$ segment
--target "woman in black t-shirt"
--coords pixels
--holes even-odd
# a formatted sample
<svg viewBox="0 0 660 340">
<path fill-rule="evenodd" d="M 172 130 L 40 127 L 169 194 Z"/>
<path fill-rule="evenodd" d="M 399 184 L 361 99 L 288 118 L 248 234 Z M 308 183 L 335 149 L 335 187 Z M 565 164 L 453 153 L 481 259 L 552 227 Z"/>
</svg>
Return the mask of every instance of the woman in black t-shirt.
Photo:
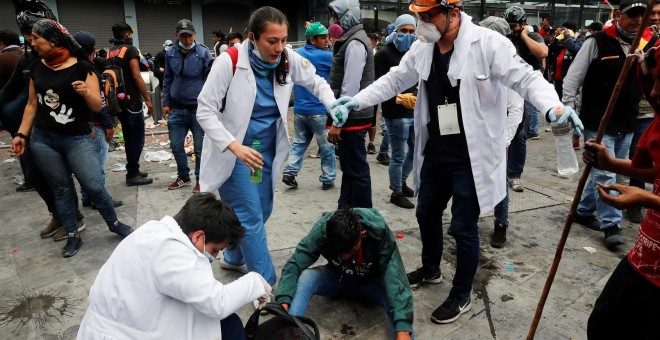
<svg viewBox="0 0 660 340">
<path fill-rule="evenodd" d="M 76 254 L 82 243 L 76 224 L 76 202 L 75 190 L 70 173 L 74 174 L 83 188 L 88 193 L 97 209 L 112 231 L 124 237 L 133 232 L 130 227 L 118 221 L 111 199 L 104 186 L 99 169 L 98 159 L 94 150 L 91 133 L 90 115 L 92 111 L 99 112 L 102 106 L 98 80 L 94 72 L 93 65 L 87 61 L 79 46 L 64 27 L 52 20 L 43 19 L 33 25 L 32 45 L 42 59 L 31 67 L 31 77 L 28 102 L 19 131 L 12 143 L 12 150 L 18 155 L 23 153 L 26 140 L 29 134 L 35 162 L 45 176 L 55 196 L 55 203 L 58 216 L 69 237 L 62 253 L 65 258 Z"/>
</svg>

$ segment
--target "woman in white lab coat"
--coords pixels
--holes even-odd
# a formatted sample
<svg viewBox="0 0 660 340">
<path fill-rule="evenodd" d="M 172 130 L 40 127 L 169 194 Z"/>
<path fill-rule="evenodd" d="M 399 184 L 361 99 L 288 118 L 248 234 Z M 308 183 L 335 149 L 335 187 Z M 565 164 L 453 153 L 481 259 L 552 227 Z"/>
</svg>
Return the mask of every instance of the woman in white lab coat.
<svg viewBox="0 0 660 340">
<path fill-rule="evenodd" d="M 335 99 L 329 86 L 324 79 L 315 74 L 315 69 L 310 62 L 286 47 L 288 24 L 283 12 L 267 6 L 254 11 L 248 23 L 248 40 L 238 47 L 238 57 L 235 66 L 229 53 L 223 53 L 216 59 L 206 82 L 198 98 L 197 120 L 205 132 L 205 136 L 200 173 L 200 189 L 209 193 L 218 189 L 222 200 L 232 206 L 245 229 L 245 236 L 239 245 L 224 251 L 221 267 L 245 271 L 244 263 L 248 270 L 258 272 L 271 284 L 275 284 L 276 276 L 268 249 L 264 226 L 272 211 L 275 186 L 290 146 L 287 124 L 287 111 L 293 83 L 309 88 L 324 104 L 329 105 Z M 250 176 L 255 169 L 262 169 L 262 183 L 251 183 Z M 257 139 L 260 143 L 260 151 L 251 148 Z"/>
</svg>

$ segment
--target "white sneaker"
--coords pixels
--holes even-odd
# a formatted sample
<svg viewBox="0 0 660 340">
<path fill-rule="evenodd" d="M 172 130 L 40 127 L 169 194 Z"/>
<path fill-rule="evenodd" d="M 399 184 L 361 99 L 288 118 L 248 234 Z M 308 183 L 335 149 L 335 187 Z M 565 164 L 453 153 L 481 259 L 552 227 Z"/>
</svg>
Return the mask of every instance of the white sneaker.
<svg viewBox="0 0 660 340">
<path fill-rule="evenodd" d="M 246 265 L 242 265 L 238 266 L 227 263 L 223 258 L 219 260 L 220 266 L 222 268 L 228 270 L 232 270 L 240 272 L 247 275 L 248 271 Z"/>
<path fill-rule="evenodd" d="M 512 190 L 516 192 L 523 192 L 524 190 L 524 188 L 522 184 L 522 180 L 519 178 L 512 178 L 508 180 L 508 183 Z"/>
</svg>

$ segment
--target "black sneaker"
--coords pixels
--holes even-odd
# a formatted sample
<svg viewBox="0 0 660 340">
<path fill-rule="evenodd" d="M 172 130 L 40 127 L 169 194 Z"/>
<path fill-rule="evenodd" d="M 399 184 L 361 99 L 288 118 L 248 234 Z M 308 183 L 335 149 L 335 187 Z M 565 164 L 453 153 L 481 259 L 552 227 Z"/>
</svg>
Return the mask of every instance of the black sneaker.
<svg viewBox="0 0 660 340">
<path fill-rule="evenodd" d="M 284 174 L 282 180 L 283 183 L 288 186 L 293 188 L 297 188 L 298 186 L 298 184 L 296 180 L 294 175 L 286 174 Z"/>
<path fill-rule="evenodd" d="M 626 216 L 629 221 L 637 224 L 641 223 L 643 219 L 642 208 L 640 207 L 632 207 L 627 209 L 626 210 Z"/>
<path fill-rule="evenodd" d="M 91 201 L 82 200 L 82 206 L 85 207 L 90 207 L 92 205 Z"/>
<path fill-rule="evenodd" d="M 442 277 L 440 271 L 436 273 L 428 273 L 428 271 L 421 266 L 414 271 L 406 274 L 411 287 L 416 287 L 423 283 L 429 283 L 434 284 L 442 282 Z"/>
<path fill-rule="evenodd" d="M 604 230 L 605 238 L 604 237 L 606 247 L 613 247 L 624 244 L 623 239 L 621 235 L 621 231 L 619 227 L 618 226 L 614 226 Z"/>
<path fill-rule="evenodd" d="M 414 197 L 414 190 L 407 186 L 406 182 L 404 180 L 402 183 L 402 191 L 406 197 Z"/>
<path fill-rule="evenodd" d="M 146 172 L 142 172 L 141 170 L 138 174 L 139 177 L 147 178 L 148 177 L 148 173 Z"/>
<path fill-rule="evenodd" d="M 113 226 L 109 226 L 109 230 L 112 232 L 117 234 L 123 238 L 127 237 L 129 235 L 133 232 L 133 229 L 129 226 L 119 221 L 116 221 Z"/>
<path fill-rule="evenodd" d="M 329 190 L 335 187 L 334 183 L 323 183 L 322 186 L 322 190 Z"/>
<path fill-rule="evenodd" d="M 28 192 L 37 190 L 30 184 L 28 183 L 24 183 L 19 186 L 15 188 L 16 192 Z"/>
<path fill-rule="evenodd" d="M 431 321 L 441 324 L 445 324 L 453 322 L 458 319 L 461 314 L 465 313 L 471 309 L 471 301 L 469 297 L 462 300 L 455 297 L 449 296 L 447 300 L 440 305 L 431 315 Z"/>
<path fill-rule="evenodd" d="M 138 175 L 131 177 L 126 177 L 126 185 L 129 186 L 134 186 L 147 185 L 153 183 L 153 179 L 152 178 L 144 177 L 138 174 Z"/>
<path fill-rule="evenodd" d="M 83 243 L 82 239 L 81 239 L 79 234 L 74 234 L 72 233 L 68 235 L 67 241 L 62 251 L 62 256 L 65 258 L 71 257 L 75 255 L 82 245 Z"/>
<path fill-rule="evenodd" d="M 388 166 L 390 162 L 390 158 L 388 154 L 385 154 L 379 153 L 376 158 L 376 159 L 380 164 Z"/>
<path fill-rule="evenodd" d="M 390 202 L 399 207 L 407 209 L 412 209 L 416 206 L 411 202 L 410 202 L 403 192 L 393 192 L 391 195 Z"/>
<path fill-rule="evenodd" d="M 591 215 L 585 216 L 581 216 L 576 213 L 573 218 L 573 221 L 579 224 L 584 226 L 589 229 L 597 231 L 600 231 L 601 223 L 593 214 Z"/>
<path fill-rule="evenodd" d="M 497 248 L 502 248 L 506 242 L 506 231 L 507 229 L 504 224 L 500 223 L 496 223 L 494 228 L 494 232 L 492 235 L 490 243 L 492 247 Z"/>
<path fill-rule="evenodd" d="M 367 148 L 367 153 L 370 154 L 376 154 L 376 148 L 374 143 L 373 142 L 369 142 Z"/>
</svg>

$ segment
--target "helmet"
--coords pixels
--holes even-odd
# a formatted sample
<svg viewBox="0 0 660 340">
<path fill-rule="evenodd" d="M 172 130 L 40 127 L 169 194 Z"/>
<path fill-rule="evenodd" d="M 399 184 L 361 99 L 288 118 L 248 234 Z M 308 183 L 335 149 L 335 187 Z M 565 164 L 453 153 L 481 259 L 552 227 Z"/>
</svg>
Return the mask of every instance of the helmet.
<svg viewBox="0 0 660 340">
<path fill-rule="evenodd" d="M 13 0 L 14 2 L 16 13 L 16 20 L 20 30 L 23 31 L 31 29 L 34 23 L 41 19 L 51 19 L 57 21 L 57 19 L 50 8 L 41 0 Z"/>
<path fill-rule="evenodd" d="M 517 23 L 521 23 L 525 21 L 526 17 L 524 9 L 518 6 L 512 6 L 508 8 L 504 12 L 503 16 L 506 21 L 511 24 Z"/>
<path fill-rule="evenodd" d="M 412 12 L 424 12 L 429 10 L 433 8 L 441 6 L 447 8 L 452 8 L 456 7 L 455 3 L 462 1 L 460 0 L 412 0 L 410 3 L 409 10 Z"/>
</svg>

